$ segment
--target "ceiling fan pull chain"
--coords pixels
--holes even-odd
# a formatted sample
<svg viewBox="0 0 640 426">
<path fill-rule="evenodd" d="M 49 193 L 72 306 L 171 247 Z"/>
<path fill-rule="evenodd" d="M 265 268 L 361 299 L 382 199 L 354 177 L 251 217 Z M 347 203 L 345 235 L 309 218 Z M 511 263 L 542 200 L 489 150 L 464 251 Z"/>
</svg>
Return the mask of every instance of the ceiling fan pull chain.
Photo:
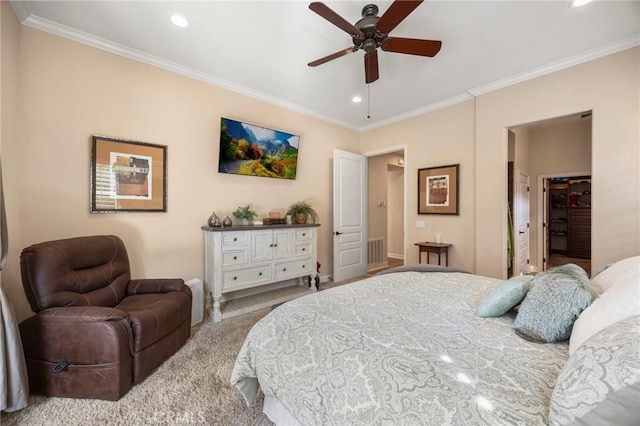
<svg viewBox="0 0 640 426">
<path fill-rule="evenodd" d="M 370 83 L 367 83 L 367 114 L 366 119 L 369 120 L 371 119 L 370 110 Z"/>
</svg>

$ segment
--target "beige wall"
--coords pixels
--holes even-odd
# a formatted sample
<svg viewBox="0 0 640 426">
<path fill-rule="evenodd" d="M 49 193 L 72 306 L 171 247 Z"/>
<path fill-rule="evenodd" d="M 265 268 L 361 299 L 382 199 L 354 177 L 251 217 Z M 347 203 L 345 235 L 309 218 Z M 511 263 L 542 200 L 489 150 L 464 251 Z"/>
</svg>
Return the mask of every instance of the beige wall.
<svg viewBox="0 0 640 426">
<path fill-rule="evenodd" d="M 528 128 L 519 127 L 511 129 L 515 136 L 514 149 L 514 186 L 516 185 L 518 172 L 521 172 L 526 175 L 531 176 L 530 163 L 530 133 Z"/>
<path fill-rule="evenodd" d="M 476 249 L 477 273 L 503 278 L 506 261 L 504 207 L 506 203 L 505 192 L 506 182 L 503 165 L 507 159 L 507 128 L 542 120 L 590 110 L 594 113 L 592 136 L 593 205 L 592 214 L 592 269 L 596 270 L 605 264 L 629 256 L 638 254 L 640 250 L 640 180 L 638 165 L 640 155 L 639 48 L 634 48 L 483 95 L 476 99 L 476 212 Z"/>
<path fill-rule="evenodd" d="M 571 119 L 560 119 L 550 122 L 529 127 L 530 141 L 530 154 L 531 188 L 530 194 L 531 208 L 531 246 L 531 264 L 542 270 L 541 253 L 538 236 L 542 219 L 539 215 L 541 196 L 539 184 L 540 176 L 549 175 L 561 176 L 566 174 L 585 173 L 590 174 L 592 161 L 591 150 L 591 118 L 581 119 L 575 117 Z"/>
<path fill-rule="evenodd" d="M 406 188 L 407 204 L 406 218 L 407 224 L 407 239 L 405 263 L 416 263 L 418 259 L 418 251 L 414 244 L 423 241 L 434 241 L 436 234 L 441 234 L 444 242 L 452 243 L 449 262 L 450 266 L 460 267 L 471 271 L 475 270 L 475 236 L 474 215 L 475 205 L 474 182 L 475 177 L 474 154 L 474 101 L 467 101 L 423 115 L 361 133 L 361 152 L 374 152 L 392 146 L 406 145 L 405 156 L 405 171 L 408 175 Z M 460 215 L 417 215 L 417 169 L 450 164 L 460 164 Z M 416 221 L 425 221 L 425 229 L 416 229 Z"/>
<path fill-rule="evenodd" d="M 20 168 L 20 150 L 18 120 L 18 110 L 19 104 L 18 91 L 19 57 L 19 24 L 10 3 L 3 0 L 0 4 L 0 150 L 2 161 L 5 205 L 9 230 L 8 237 L 9 247 L 7 263 L 0 277 L 0 282 L 13 306 L 15 313 L 19 318 L 21 312 L 26 312 L 30 310 L 20 283 L 19 266 L 19 255 L 21 248 L 21 231 L 20 192 L 19 185 L 22 179 L 22 172 Z"/>
<path fill-rule="evenodd" d="M 213 209 L 221 216 L 248 202 L 262 215 L 301 199 L 308 200 L 320 213 L 319 254 L 323 275 L 331 274 L 331 160 L 333 148 L 359 152 L 373 152 L 404 145 L 407 180 L 407 263 L 417 262 L 415 242 L 433 240 L 437 233 L 454 245 L 450 253 L 450 265 L 496 277 L 505 276 L 506 254 L 506 190 L 507 128 L 593 109 L 593 268 L 640 251 L 640 178 L 637 165 L 640 157 L 639 51 L 638 47 L 493 92 L 471 100 L 396 123 L 358 133 L 263 102 L 17 24 L 11 8 L 2 1 L 1 147 L 4 164 L 12 256 L 1 281 L 10 294 L 22 294 L 18 268 L 18 254 L 22 247 L 38 241 L 86 234 L 113 233 L 122 236 L 130 252 L 133 276 L 158 276 L 203 277 L 202 226 Z M 92 133 L 168 145 L 169 212 L 91 215 L 89 211 L 89 138 Z M 300 162 L 297 181 L 288 181 L 217 174 L 217 139 L 220 115 L 301 134 Z M 417 168 L 460 163 L 460 216 L 417 215 Z M 30 315 L 23 298 L 17 301 L 19 318 Z M 416 229 L 416 220 L 425 221 L 426 229 Z"/>
<path fill-rule="evenodd" d="M 387 252 L 389 257 L 404 259 L 404 193 L 404 167 L 396 164 L 388 164 L 387 181 L 388 192 L 387 197 L 388 202 L 387 215 L 388 219 L 387 236 L 388 245 Z"/>
<path fill-rule="evenodd" d="M 385 154 L 367 158 L 367 239 L 378 238 L 385 238 L 386 243 L 387 229 L 387 207 L 378 205 L 379 202 L 387 203 L 387 165 L 395 154 Z"/>
<path fill-rule="evenodd" d="M 122 237 L 128 249 L 133 276 L 203 278 L 204 263 L 202 226 L 213 209 L 221 217 L 248 202 L 261 216 L 273 209 L 284 209 L 293 201 L 308 200 L 319 213 L 319 260 L 322 264 L 321 275 L 331 274 L 331 173 L 333 149 L 358 150 L 358 133 L 204 83 L 23 26 L 20 30 L 20 156 L 9 161 L 19 161 L 22 179 L 19 185 L 22 224 L 13 223 L 12 230 L 21 247 L 40 241 L 88 234 L 113 233 Z M 90 137 L 92 133 L 160 144 L 168 146 L 168 213 L 89 214 L 89 183 Z M 222 174 L 217 173 L 219 122 L 221 115 L 299 134 L 301 138 L 297 180 L 292 181 Z"/>
<path fill-rule="evenodd" d="M 416 215 L 416 181 L 408 178 L 407 244 L 408 264 L 418 260 L 414 242 L 432 239 L 440 232 L 445 241 L 453 243 L 451 264 L 488 276 L 506 277 L 506 173 L 508 129 L 531 123 L 590 110 L 594 111 L 592 140 L 593 210 L 592 268 L 596 270 L 607 263 L 640 253 L 640 176 L 637 163 L 640 159 L 639 48 L 634 48 L 479 96 L 476 99 L 361 133 L 361 152 L 373 151 L 406 143 L 405 173 L 415 174 L 419 168 L 458 163 L 461 167 L 460 216 Z M 526 148 L 516 152 L 514 160 L 533 175 L 541 172 L 531 170 L 531 155 Z M 415 229 L 416 220 L 426 221 L 426 229 Z M 521 131 L 519 139 L 531 141 L 527 131 Z"/>
</svg>

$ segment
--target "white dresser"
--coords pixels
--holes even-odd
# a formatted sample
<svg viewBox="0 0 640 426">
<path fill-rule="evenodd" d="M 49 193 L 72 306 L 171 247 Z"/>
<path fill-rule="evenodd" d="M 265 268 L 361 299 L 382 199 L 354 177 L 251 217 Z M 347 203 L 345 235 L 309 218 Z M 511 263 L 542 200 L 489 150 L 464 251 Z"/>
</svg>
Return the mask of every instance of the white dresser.
<svg viewBox="0 0 640 426">
<path fill-rule="evenodd" d="M 313 286 L 309 288 L 309 275 L 316 275 L 317 248 L 317 224 L 300 225 L 236 226 L 225 228 L 201 227 L 205 232 L 205 275 L 207 291 L 211 293 L 213 301 L 213 318 L 214 322 L 280 303 L 317 290 Z"/>
</svg>

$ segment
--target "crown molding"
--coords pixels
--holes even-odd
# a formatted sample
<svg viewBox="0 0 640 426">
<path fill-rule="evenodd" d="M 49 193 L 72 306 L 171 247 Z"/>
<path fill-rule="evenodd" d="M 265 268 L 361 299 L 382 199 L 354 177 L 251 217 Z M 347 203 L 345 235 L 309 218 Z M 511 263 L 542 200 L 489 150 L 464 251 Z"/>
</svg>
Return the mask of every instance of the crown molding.
<svg viewBox="0 0 640 426">
<path fill-rule="evenodd" d="M 370 124 L 370 125 L 363 126 L 358 129 L 360 131 L 366 131 L 391 124 L 431 112 L 453 105 L 470 100 L 475 98 L 470 94 L 464 93 L 420 108 Z"/>
<path fill-rule="evenodd" d="M 640 45 L 640 32 L 631 36 L 606 45 L 602 47 L 593 49 L 535 69 L 468 90 L 465 94 L 460 95 L 384 120 L 357 128 L 361 132 L 369 130 L 421 115 L 430 112 L 472 99 L 478 96 L 535 78 L 583 63 L 638 46 Z"/>
<path fill-rule="evenodd" d="M 634 35 L 626 38 L 606 45 L 598 48 L 592 49 L 570 57 L 518 74 L 484 85 L 469 90 L 468 93 L 477 96 L 507 87 L 516 84 L 574 66 L 631 48 L 640 45 L 640 32 Z"/>
<path fill-rule="evenodd" d="M 358 132 L 366 131 L 398 122 L 469 100 L 481 95 L 548 74 L 640 45 L 640 32 L 628 37 L 601 47 L 589 50 L 562 60 L 471 89 L 462 94 L 395 116 L 363 126 L 359 126 L 293 103 L 193 69 L 86 33 L 31 14 L 25 2 L 12 0 L 11 3 L 18 18 L 24 25 L 141 62 L 210 84 L 280 107 Z"/>
<path fill-rule="evenodd" d="M 358 126 L 326 115 L 321 114 L 316 111 L 246 87 L 176 63 L 107 40 L 34 15 L 30 15 L 22 21 L 24 25 L 81 43 L 90 46 L 163 69 L 250 97 L 277 106 L 334 124 L 351 130 L 358 131 Z"/>
</svg>

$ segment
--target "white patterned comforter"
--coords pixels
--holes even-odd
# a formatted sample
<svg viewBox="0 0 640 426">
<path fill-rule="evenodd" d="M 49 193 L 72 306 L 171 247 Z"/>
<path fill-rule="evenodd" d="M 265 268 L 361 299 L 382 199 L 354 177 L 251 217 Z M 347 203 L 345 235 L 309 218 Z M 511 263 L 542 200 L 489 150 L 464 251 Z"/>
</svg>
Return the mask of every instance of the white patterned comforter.
<svg viewBox="0 0 640 426">
<path fill-rule="evenodd" d="M 297 299 L 275 309 L 256 324 L 250 332 L 237 358 L 231 380 L 242 392 L 248 404 L 253 404 L 259 387 L 265 395 L 276 397 L 302 425 L 377 425 L 382 424 L 415 425 L 534 425 L 547 423 L 549 402 L 556 379 L 568 356 L 566 343 L 542 344 L 527 341 L 517 336 L 510 327 L 514 317 L 480 318 L 473 313 L 483 296 L 501 281 L 469 274 L 435 272 L 429 273 L 401 272 L 378 276 Z"/>
</svg>

